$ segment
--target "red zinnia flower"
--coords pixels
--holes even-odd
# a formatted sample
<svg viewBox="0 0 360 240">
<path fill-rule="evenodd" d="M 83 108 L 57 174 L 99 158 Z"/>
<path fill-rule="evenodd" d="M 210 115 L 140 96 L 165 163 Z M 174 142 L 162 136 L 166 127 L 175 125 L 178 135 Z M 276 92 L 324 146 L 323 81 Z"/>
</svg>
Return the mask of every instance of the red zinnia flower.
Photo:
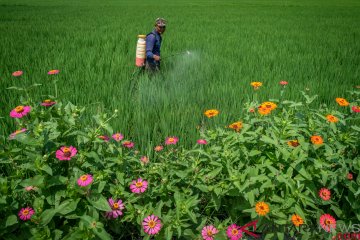
<svg viewBox="0 0 360 240">
<path fill-rule="evenodd" d="M 336 222 L 335 217 L 334 219 L 331 215 L 327 214 L 323 214 L 320 218 L 320 224 L 323 229 L 327 232 L 330 232 L 332 228 L 333 229 L 336 229 Z"/>
<path fill-rule="evenodd" d="M 323 199 L 325 201 L 326 201 L 330 200 L 331 196 L 331 193 L 329 189 L 325 188 L 321 188 L 319 192 L 319 197 Z"/>
</svg>

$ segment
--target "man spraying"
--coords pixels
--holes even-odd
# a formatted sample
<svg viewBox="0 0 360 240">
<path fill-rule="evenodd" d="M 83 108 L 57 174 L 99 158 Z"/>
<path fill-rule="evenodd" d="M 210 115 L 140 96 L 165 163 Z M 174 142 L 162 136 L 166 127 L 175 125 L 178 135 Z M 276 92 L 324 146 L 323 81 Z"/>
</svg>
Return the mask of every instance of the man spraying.
<svg viewBox="0 0 360 240">
<path fill-rule="evenodd" d="M 160 51 L 162 39 L 162 35 L 165 31 L 166 27 L 166 23 L 165 19 L 161 18 L 157 18 L 155 21 L 155 27 L 152 32 L 148 33 L 146 37 L 146 56 L 145 69 L 151 72 L 156 72 L 160 70 Z"/>
</svg>

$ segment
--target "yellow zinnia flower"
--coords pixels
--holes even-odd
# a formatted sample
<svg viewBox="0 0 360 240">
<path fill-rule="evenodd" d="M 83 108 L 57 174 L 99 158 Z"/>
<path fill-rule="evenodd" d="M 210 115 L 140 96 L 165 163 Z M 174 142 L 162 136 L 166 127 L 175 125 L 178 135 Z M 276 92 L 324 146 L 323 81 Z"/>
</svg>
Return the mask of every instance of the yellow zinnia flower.
<svg viewBox="0 0 360 240">
<path fill-rule="evenodd" d="M 233 129 L 238 132 L 240 131 L 243 126 L 241 121 L 237 121 L 239 122 L 235 122 L 229 125 L 229 128 Z"/>
<path fill-rule="evenodd" d="M 261 85 L 262 87 L 262 83 L 260 82 L 251 82 L 250 86 L 251 85 L 256 91 Z"/>
<path fill-rule="evenodd" d="M 347 100 L 343 98 L 336 98 L 336 102 L 341 106 L 348 106 L 349 105 L 349 101 L 348 103 Z"/>
<path fill-rule="evenodd" d="M 209 118 L 213 117 L 219 114 L 219 111 L 215 109 L 211 109 L 204 112 L 204 114 Z"/>
<path fill-rule="evenodd" d="M 339 121 L 338 118 L 332 115 L 327 115 L 326 117 L 329 122 L 331 122 L 335 123 Z"/>
</svg>

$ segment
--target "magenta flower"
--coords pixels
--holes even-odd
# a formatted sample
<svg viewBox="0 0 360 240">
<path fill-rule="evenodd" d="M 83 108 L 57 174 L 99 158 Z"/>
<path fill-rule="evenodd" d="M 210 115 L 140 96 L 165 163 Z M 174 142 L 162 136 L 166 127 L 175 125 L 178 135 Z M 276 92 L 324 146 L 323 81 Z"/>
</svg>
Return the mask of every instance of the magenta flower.
<svg viewBox="0 0 360 240">
<path fill-rule="evenodd" d="M 234 224 L 230 225 L 227 229 L 227 233 L 226 231 L 228 237 L 229 237 L 230 240 L 237 240 L 241 238 L 242 238 L 243 233 L 239 225 L 238 227 L 236 224 Z"/>
<path fill-rule="evenodd" d="M 285 86 L 289 83 L 288 82 L 283 80 L 284 81 L 280 81 L 279 84 L 283 86 Z"/>
<path fill-rule="evenodd" d="M 18 216 L 19 216 L 21 220 L 26 221 L 30 219 L 31 217 L 35 212 L 31 207 L 25 207 L 27 208 L 23 208 L 19 211 Z"/>
<path fill-rule="evenodd" d="M 9 139 L 14 139 L 17 134 L 18 136 L 18 134 L 26 132 L 28 130 L 25 128 L 20 129 L 22 130 L 18 130 L 10 134 Z"/>
<path fill-rule="evenodd" d="M 60 160 L 69 160 L 74 156 L 76 155 L 77 151 L 77 149 L 76 148 L 72 146 L 68 147 L 63 146 L 58 150 L 56 152 L 56 158 L 58 158 Z"/>
<path fill-rule="evenodd" d="M 112 135 L 112 138 L 117 142 L 121 141 L 124 137 L 121 133 L 116 133 Z"/>
<path fill-rule="evenodd" d="M 84 174 L 86 175 L 82 175 L 77 181 L 77 184 L 82 187 L 83 187 L 87 186 L 93 182 L 93 178 L 92 175 L 88 174 Z"/>
<path fill-rule="evenodd" d="M 163 150 L 163 146 L 159 145 L 157 146 L 153 149 L 157 152 L 159 152 Z"/>
<path fill-rule="evenodd" d="M 360 113 L 360 106 L 352 106 L 352 111 L 358 113 Z"/>
<path fill-rule="evenodd" d="M 148 186 L 148 182 L 142 179 L 143 178 L 138 178 L 137 180 L 133 180 L 131 186 L 130 184 L 130 189 L 133 193 L 137 193 L 139 194 L 145 192 L 145 190 L 146 190 Z"/>
<path fill-rule="evenodd" d="M 121 144 L 125 147 L 128 148 L 133 148 L 134 147 L 134 143 L 130 141 L 125 141 Z"/>
<path fill-rule="evenodd" d="M 23 73 L 23 71 L 19 70 L 14 72 L 13 71 L 12 76 L 17 77 L 22 75 Z"/>
<path fill-rule="evenodd" d="M 161 229 L 162 225 L 160 220 L 157 216 L 153 215 L 146 217 L 143 221 L 142 225 L 143 225 L 144 232 L 150 235 L 154 235 L 158 233 Z"/>
<path fill-rule="evenodd" d="M 102 135 L 97 138 L 99 138 L 106 142 L 109 142 L 110 138 L 109 137 L 105 135 Z"/>
<path fill-rule="evenodd" d="M 123 213 L 121 210 L 123 210 L 125 208 L 124 205 L 120 199 L 114 201 L 111 197 L 108 201 L 109 205 L 112 209 L 112 211 L 110 211 L 106 212 L 105 217 L 109 219 L 113 218 L 114 219 L 115 219 L 120 216 L 124 214 Z"/>
<path fill-rule="evenodd" d="M 202 230 L 202 236 L 204 240 L 213 240 L 214 235 L 218 233 L 218 230 L 212 225 L 208 226 L 205 226 Z"/>
<path fill-rule="evenodd" d="M 179 139 L 176 137 L 167 137 L 165 141 L 165 145 L 168 145 L 173 144 L 171 145 L 176 145 L 176 143 L 177 143 Z"/>
<path fill-rule="evenodd" d="M 54 75 L 59 73 L 61 71 L 57 70 L 50 70 L 48 73 L 48 75 Z"/>
<path fill-rule="evenodd" d="M 21 118 L 25 116 L 31 111 L 31 107 L 29 106 L 18 106 L 10 112 L 10 117 L 15 118 Z"/>
<path fill-rule="evenodd" d="M 55 103 L 56 105 L 56 102 L 49 99 L 44 100 L 41 104 L 42 106 L 49 107 L 54 105 Z"/>
<path fill-rule="evenodd" d="M 196 141 L 198 142 L 197 143 L 201 145 L 206 145 L 208 142 L 204 139 L 200 139 Z"/>
<path fill-rule="evenodd" d="M 140 159 L 141 162 L 145 164 L 147 164 L 149 162 L 149 158 L 146 156 L 142 156 Z"/>
</svg>

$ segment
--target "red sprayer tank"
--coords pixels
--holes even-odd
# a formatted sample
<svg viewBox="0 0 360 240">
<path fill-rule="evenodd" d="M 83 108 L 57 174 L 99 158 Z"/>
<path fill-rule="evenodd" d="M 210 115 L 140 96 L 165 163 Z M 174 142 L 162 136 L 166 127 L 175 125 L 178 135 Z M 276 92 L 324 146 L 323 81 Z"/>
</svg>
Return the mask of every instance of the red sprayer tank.
<svg viewBox="0 0 360 240">
<path fill-rule="evenodd" d="M 138 38 L 136 50 L 136 66 L 138 67 L 142 67 L 144 65 L 146 56 L 146 39 L 145 41 L 146 35 L 138 35 Z"/>
</svg>

